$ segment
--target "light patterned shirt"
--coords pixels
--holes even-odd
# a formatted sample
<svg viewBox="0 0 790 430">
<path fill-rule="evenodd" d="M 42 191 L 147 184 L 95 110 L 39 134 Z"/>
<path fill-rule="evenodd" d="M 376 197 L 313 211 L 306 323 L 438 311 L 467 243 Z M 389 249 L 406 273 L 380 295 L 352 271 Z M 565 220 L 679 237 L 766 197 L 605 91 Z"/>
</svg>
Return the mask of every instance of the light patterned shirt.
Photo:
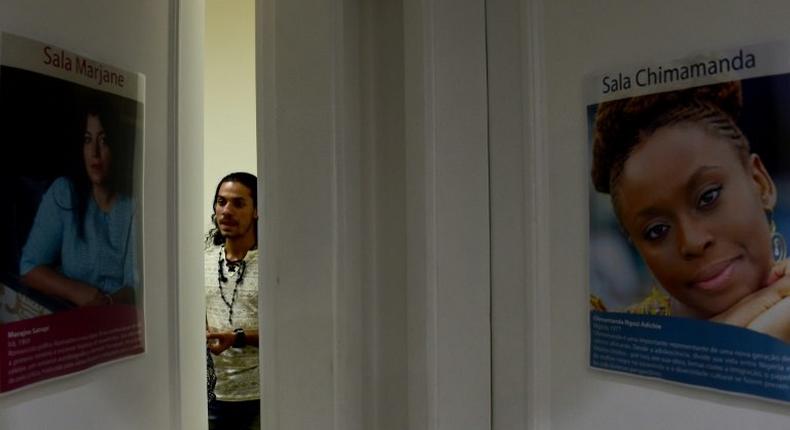
<svg viewBox="0 0 790 430">
<path fill-rule="evenodd" d="M 236 282 L 241 273 L 241 267 L 231 271 L 225 263 L 224 246 L 212 246 L 204 252 L 206 308 L 207 323 L 209 332 L 230 332 L 239 327 L 246 331 L 258 330 L 258 251 L 254 249 L 247 252 L 244 258 L 244 269 L 242 281 L 237 284 Z M 218 400 L 225 401 L 237 401 L 254 400 L 259 398 L 259 349 L 250 345 L 240 349 L 230 348 L 213 357 L 217 378 L 215 393 Z M 230 308 L 225 302 L 232 303 L 232 326 L 229 320 Z M 227 281 L 220 281 L 219 267 Z M 237 291 L 233 302 L 234 287 Z M 221 295 L 221 290 L 224 295 L 225 301 Z"/>
</svg>

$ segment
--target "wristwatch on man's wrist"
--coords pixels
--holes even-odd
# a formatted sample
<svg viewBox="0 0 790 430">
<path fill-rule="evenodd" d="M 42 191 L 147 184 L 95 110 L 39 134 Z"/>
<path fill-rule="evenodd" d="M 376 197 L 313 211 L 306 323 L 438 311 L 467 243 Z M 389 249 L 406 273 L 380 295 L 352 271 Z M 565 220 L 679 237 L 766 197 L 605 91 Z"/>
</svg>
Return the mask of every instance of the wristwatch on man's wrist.
<svg viewBox="0 0 790 430">
<path fill-rule="evenodd" d="M 241 328 L 236 328 L 235 330 L 234 328 L 235 339 L 233 344 L 233 348 L 242 348 L 246 346 L 246 335 L 243 329 Z"/>
</svg>

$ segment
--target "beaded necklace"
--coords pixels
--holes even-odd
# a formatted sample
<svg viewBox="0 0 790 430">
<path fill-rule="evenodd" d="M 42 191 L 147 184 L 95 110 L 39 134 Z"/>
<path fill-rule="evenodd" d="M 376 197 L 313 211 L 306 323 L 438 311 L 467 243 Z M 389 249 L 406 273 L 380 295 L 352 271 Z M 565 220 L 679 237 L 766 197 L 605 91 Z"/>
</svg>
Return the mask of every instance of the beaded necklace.
<svg viewBox="0 0 790 430">
<path fill-rule="evenodd" d="M 222 300 L 228 308 L 229 315 L 228 320 L 231 327 L 233 327 L 233 309 L 237 297 L 238 287 L 243 281 L 244 274 L 246 269 L 246 261 L 242 259 L 241 261 L 235 262 L 226 261 L 224 257 L 224 247 L 221 247 L 219 252 L 218 269 L 218 284 Z M 223 266 L 225 263 L 228 268 L 228 272 L 235 272 L 238 266 L 238 273 L 230 301 L 226 298 L 224 293 L 223 284 L 228 282 L 228 278 L 224 275 Z"/>
</svg>

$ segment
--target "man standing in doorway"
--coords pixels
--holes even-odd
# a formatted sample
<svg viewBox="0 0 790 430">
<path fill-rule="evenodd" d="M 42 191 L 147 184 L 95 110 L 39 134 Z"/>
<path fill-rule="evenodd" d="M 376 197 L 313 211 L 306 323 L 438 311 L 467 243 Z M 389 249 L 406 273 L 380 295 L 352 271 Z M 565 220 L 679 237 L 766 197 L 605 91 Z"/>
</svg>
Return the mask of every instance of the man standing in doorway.
<svg viewBox="0 0 790 430">
<path fill-rule="evenodd" d="M 215 390 L 216 400 L 209 403 L 209 428 L 214 430 L 227 429 L 256 429 L 260 428 L 258 333 L 258 302 L 257 177 L 249 173 L 237 172 L 225 176 L 218 184 L 214 195 L 212 220 L 213 226 L 206 239 L 205 264 L 206 322 L 208 348 L 214 354 L 213 358 L 217 379 Z"/>
</svg>

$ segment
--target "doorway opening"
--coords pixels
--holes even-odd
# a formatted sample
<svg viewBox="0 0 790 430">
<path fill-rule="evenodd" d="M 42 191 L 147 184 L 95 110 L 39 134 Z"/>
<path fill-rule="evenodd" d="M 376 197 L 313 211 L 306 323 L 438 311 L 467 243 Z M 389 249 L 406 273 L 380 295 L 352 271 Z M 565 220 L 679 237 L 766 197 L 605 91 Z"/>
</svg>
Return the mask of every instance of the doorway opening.
<svg viewBox="0 0 790 430">
<path fill-rule="evenodd" d="M 203 192 L 206 245 L 204 258 L 207 344 L 207 373 L 215 377 L 213 389 L 209 378 L 209 402 L 208 413 L 210 421 L 249 415 L 253 423 L 258 422 L 253 416 L 260 416 L 259 361 L 257 337 L 258 321 L 258 274 L 256 212 L 257 191 L 254 177 L 245 174 L 257 175 L 255 55 L 255 0 L 240 0 L 234 1 L 206 0 L 203 63 L 204 125 Z M 255 242 L 237 241 L 237 237 L 248 232 Z M 227 181 L 227 174 L 245 172 Z"/>
</svg>

